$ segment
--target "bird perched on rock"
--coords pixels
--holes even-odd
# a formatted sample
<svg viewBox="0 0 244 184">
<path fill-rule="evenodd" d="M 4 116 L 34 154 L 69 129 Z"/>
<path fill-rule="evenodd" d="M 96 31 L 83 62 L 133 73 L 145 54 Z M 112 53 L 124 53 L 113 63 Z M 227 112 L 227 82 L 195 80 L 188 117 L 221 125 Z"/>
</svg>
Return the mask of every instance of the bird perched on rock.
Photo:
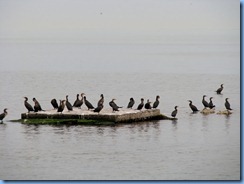
<svg viewBox="0 0 244 184">
<path fill-rule="evenodd" d="M 85 105 L 87 106 L 88 110 L 93 109 L 94 109 L 93 105 L 86 99 L 86 96 L 82 97 L 84 98 Z"/>
<path fill-rule="evenodd" d="M 225 101 L 225 106 L 227 110 L 234 110 L 230 108 L 230 103 L 228 101 L 229 98 L 226 98 Z"/>
<path fill-rule="evenodd" d="M 60 100 L 60 104 L 58 108 L 57 112 L 61 112 L 62 113 L 65 107 L 65 100 Z"/>
<path fill-rule="evenodd" d="M 120 110 L 118 109 L 123 107 L 119 107 L 114 101 L 117 99 L 111 99 L 113 100 L 109 102 L 109 104 L 112 108 L 114 113 L 114 111 L 118 111 Z"/>
<path fill-rule="evenodd" d="M 28 102 L 27 103 L 28 99 L 27 97 L 23 97 L 25 98 L 24 104 L 28 111 L 28 113 L 35 110 L 33 108 Z"/>
<path fill-rule="evenodd" d="M 134 99 L 132 98 L 130 98 L 130 100 L 128 104 L 127 108 L 132 108 L 135 103 Z"/>
<path fill-rule="evenodd" d="M 51 102 L 51 103 L 54 108 L 54 109 L 58 109 L 58 104 L 56 99 L 52 99 Z"/>
<path fill-rule="evenodd" d="M 96 108 L 92 111 L 97 112 L 99 113 L 103 108 L 103 104 L 100 104 L 100 105 L 96 107 Z"/>
<path fill-rule="evenodd" d="M 193 105 L 191 100 L 187 100 L 190 102 L 189 105 L 189 106 L 193 112 L 195 112 L 199 111 L 196 106 Z"/>
<path fill-rule="evenodd" d="M 145 109 L 151 109 L 151 105 L 150 105 L 151 103 L 148 98 L 146 105 L 145 103 Z"/>
<path fill-rule="evenodd" d="M 138 105 L 137 110 L 141 110 L 143 108 L 144 104 L 144 100 L 145 99 L 141 98 L 141 103 Z"/>
<path fill-rule="evenodd" d="M 217 91 L 216 89 L 217 94 L 221 94 L 221 93 L 224 88 L 222 83 L 219 89 L 218 87 Z"/>
<path fill-rule="evenodd" d="M 33 98 L 34 104 L 34 112 L 43 111 L 40 104 L 39 103 L 36 99 L 37 98 Z"/>
<path fill-rule="evenodd" d="M 156 100 L 153 104 L 153 108 L 157 108 L 159 104 L 159 100 L 160 96 L 157 95 L 156 98 Z"/>
<path fill-rule="evenodd" d="M 75 107 L 80 108 L 82 104 L 82 102 L 79 98 L 79 94 L 77 94 L 76 97 L 76 99 L 73 105 L 73 107 Z"/>
<path fill-rule="evenodd" d="M 8 112 L 7 114 L 7 109 L 6 107 L 1 115 L 0 113 L 0 121 L 3 122 L 3 119 L 7 116 Z"/>
<path fill-rule="evenodd" d="M 68 111 L 72 111 L 73 109 L 73 108 L 69 101 L 68 100 L 68 95 L 66 95 L 66 103 L 65 103 L 68 110 Z"/>
<path fill-rule="evenodd" d="M 176 117 L 178 110 L 177 111 L 178 106 L 175 106 L 175 109 L 171 114 L 172 117 Z"/>
<path fill-rule="evenodd" d="M 98 102 L 97 106 L 99 107 L 99 106 L 103 105 L 104 101 L 104 97 L 102 93 L 100 96 L 101 98 Z"/>
<path fill-rule="evenodd" d="M 209 105 L 207 101 L 205 99 L 206 95 L 203 95 L 202 102 L 203 106 L 204 104 L 204 108 L 210 107 L 209 106 Z"/>
<path fill-rule="evenodd" d="M 216 106 L 214 105 L 213 104 L 212 100 L 213 98 L 214 97 L 210 97 L 210 99 L 208 100 L 210 100 L 209 104 L 209 108 L 212 109 Z"/>
</svg>

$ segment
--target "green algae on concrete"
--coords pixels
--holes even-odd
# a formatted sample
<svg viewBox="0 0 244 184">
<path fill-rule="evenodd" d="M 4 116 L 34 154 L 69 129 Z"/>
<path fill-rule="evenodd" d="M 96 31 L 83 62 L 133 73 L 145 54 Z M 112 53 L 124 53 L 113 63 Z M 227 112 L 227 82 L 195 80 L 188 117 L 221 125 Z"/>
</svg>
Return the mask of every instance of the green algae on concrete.
<svg viewBox="0 0 244 184">
<path fill-rule="evenodd" d="M 62 113 L 57 113 L 57 112 L 53 110 L 49 110 L 44 112 L 32 113 L 34 112 L 28 113 L 22 113 L 21 115 L 21 119 L 26 119 L 35 121 L 33 120 L 38 119 L 39 124 L 52 124 L 52 122 L 56 123 L 60 123 L 83 124 L 104 124 L 104 122 L 121 123 L 127 123 L 143 121 L 158 120 L 177 120 L 177 118 L 172 118 L 161 114 L 159 109 L 141 110 L 142 111 L 130 109 L 120 109 L 122 110 L 116 112 L 112 112 L 111 109 L 107 109 L 103 110 L 99 113 L 95 113 L 92 111 L 90 111 L 82 109 L 75 109 L 72 111 L 65 111 Z M 39 121 L 40 119 L 43 121 Z"/>
<path fill-rule="evenodd" d="M 10 122 L 17 122 L 25 124 L 34 125 L 112 125 L 116 124 L 114 122 L 104 121 L 93 120 L 81 119 L 21 119 L 17 120 L 10 120 Z"/>
</svg>

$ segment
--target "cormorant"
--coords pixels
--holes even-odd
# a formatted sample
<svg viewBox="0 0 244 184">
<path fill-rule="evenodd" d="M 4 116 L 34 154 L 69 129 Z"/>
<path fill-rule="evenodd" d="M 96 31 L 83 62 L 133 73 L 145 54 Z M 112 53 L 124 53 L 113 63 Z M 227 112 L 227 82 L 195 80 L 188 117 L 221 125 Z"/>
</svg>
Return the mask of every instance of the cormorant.
<svg viewBox="0 0 244 184">
<path fill-rule="evenodd" d="M 229 98 L 226 98 L 225 101 L 225 106 L 227 110 L 234 110 L 230 108 L 230 103 L 228 101 Z"/>
<path fill-rule="evenodd" d="M 81 98 L 81 107 L 83 104 L 83 100 L 84 102 L 83 96 L 86 94 L 82 93 L 80 94 Z"/>
<path fill-rule="evenodd" d="M 160 96 L 157 95 L 156 98 L 156 100 L 153 104 L 153 108 L 157 108 L 159 104 L 159 100 Z"/>
<path fill-rule="evenodd" d="M 193 105 L 191 100 L 187 100 L 190 102 L 189 105 L 192 111 L 195 112 L 199 111 L 196 106 Z"/>
<path fill-rule="evenodd" d="M 179 106 L 175 106 L 175 109 L 171 114 L 172 117 L 176 117 L 178 111 L 177 108 Z"/>
<path fill-rule="evenodd" d="M 218 88 L 216 92 L 218 93 L 216 94 L 221 94 L 222 91 L 224 87 L 223 88 L 223 84 L 221 84 L 220 88 Z"/>
<path fill-rule="evenodd" d="M 205 108 L 209 107 L 209 105 L 207 101 L 205 99 L 206 95 L 203 95 L 202 104 L 204 105 L 204 109 Z"/>
<path fill-rule="evenodd" d="M 118 109 L 123 107 L 116 106 L 118 105 L 113 101 L 117 99 L 111 99 L 113 100 L 109 102 L 109 105 L 112 107 L 113 111 L 120 111 Z"/>
<path fill-rule="evenodd" d="M 97 106 L 100 107 L 98 106 L 103 105 L 104 101 L 104 97 L 102 93 L 100 96 L 101 98 L 98 102 Z"/>
<path fill-rule="evenodd" d="M 2 120 L 5 118 L 8 113 L 7 114 L 7 109 L 6 107 L 1 115 L 0 113 L 0 121 L 3 122 Z"/>
<path fill-rule="evenodd" d="M 52 98 L 51 103 L 54 108 L 54 109 L 58 109 L 58 104 L 56 100 L 57 99 L 53 99 Z"/>
<path fill-rule="evenodd" d="M 148 98 L 146 105 L 145 103 L 145 109 L 151 109 L 151 104 L 150 106 L 151 101 L 150 103 Z"/>
<path fill-rule="evenodd" d="M 25 98 L 24 104 L 28 111 L 29 114 L 30 111 L 34 111 L 33 107 L 27 102 L 28 100 L 28 98 L 27 97 L 23 97 Z"/>
<path fill-rule="evenodd" d="M 39 103 L 35 98 L 33 98 L 34 104 L 34 112 L 43 111 L 40 104 Z"/>
<path fill-rule="evenodd" d="M 65 107 L 65 100 L 60 100 L 60 104 L 58 108 L 57 112 L 61 112 L 62 113 Z"/>
<path fill-rule="evenodd" d="M 98 112 L 99 113 L 103 108 L 103 104 L 101 104 L 96 108 L 95 107 L 94 112 Z"/>
<path fill-rule="evenodd" d="M 94 109 L 93 105 L 87 100 L 86 101 L 86 96 L 84 96 L 85 105 L 87 106 L 88 110 L 93 109 Z"/>
<path fill-rule="evenodd" d="M 127 108 L 132 108 L 135 102 L 133 98 L 130 98 L 130 100 L 128 104 Z"/>
<path fill-rule="evenodd" d="M 68 95 L 66 95 L 66 106 L 68 110 L 68 111 L 72 111 L 73 109 L 73 108 L 69 101 L 68 100 Z"/>
<path fill-rule="evenodd" d="M 80 108 L 82 104 L 82 102 L 79 98 L 79 94 L 77 94 L 77 98 L 73 105 L 73 107 L 77 107 Z"/>
<path fill-rule="evenodd" d="M 141 110 L 143 108 L 144 104 L 144 100 L 145 99 L 141 98 L 141 103 L 138 105 L 137 110 Z"/>
<path fill-rule="evenodd" d="M 215 107 L 215 105 L 213 105 L 212 98 L 214 97 L 210 97 L 209 101 L 210 99 L 209 106 L 210 110 L 211 109 Z"/>
</svg>

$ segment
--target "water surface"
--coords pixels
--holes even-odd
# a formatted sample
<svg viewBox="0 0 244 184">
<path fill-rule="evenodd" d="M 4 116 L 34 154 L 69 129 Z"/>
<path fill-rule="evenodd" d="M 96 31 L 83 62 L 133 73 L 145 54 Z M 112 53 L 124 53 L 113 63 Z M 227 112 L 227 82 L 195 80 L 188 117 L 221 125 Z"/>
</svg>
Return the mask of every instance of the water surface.
<svg viewBox="0 0 244 184">
<path fill-rule="evenodd" d="M 0 103 L 0 108 L 9 108 L 9 114 L 0 126 L 0 178 L 6 180 L 26 180 L 30 179 L 41 180 L 118 180 L 240 180 L 240 78 L 237 50 L 235 45 L 199 45 L 195 46 L 163 45 L 134 45 L 130 46 L 124 45 L 60 45 L 25 44 L 21 45 L 5 45 L 1 44 L 1 55 L 6 65 L 18 59 L 26 61 L 26 66 L 13 66 L 12 71 L 6 69 L 0 73 Z M 156 95 L 160 95 L 160 109 L 162 114 L 169 115 L 173 111 L 175 105 L 179 105 L 178 120 L 174 121 L 162 120 L 110 126 L 34 126 L 8 122 L 12 119 L 19 119 L 22 112 L 26 112 L 23 102 L 26 95 L 30 100 L 34 97 L 38 99 L 44 109 L 52 108 L 50 102 L 52 98 L 63 99 L 68 93 L 70 101 L 74 103 L 76 93 L 86 92 L 88 100 L 95 105 L 101 93 L 105 95 L 105 108 L 109 108 L 108 102 L 113 98 L 117 98 L 117 104 L 126 107 L 130 97 L 134 98 L 137 106 L 141 97 L 154 101 Z M 212 96 L 217 111 L 225 109 L 224 100 L 228 97 L 234 112 L 229 116 L 213 114 L 205 115 L 200 113 L 192 114 L 187 100 L 191 100 L 200 109 L 204 108 L 201 102 L 203 95 Z M 223 95 L 216 95 L 215 90 L 224 82 Z M 29 71 L 28 65 L 35 65 L 36 69 Z M 179 52 L 178 48 L 182 48 Z"/>
</svg>

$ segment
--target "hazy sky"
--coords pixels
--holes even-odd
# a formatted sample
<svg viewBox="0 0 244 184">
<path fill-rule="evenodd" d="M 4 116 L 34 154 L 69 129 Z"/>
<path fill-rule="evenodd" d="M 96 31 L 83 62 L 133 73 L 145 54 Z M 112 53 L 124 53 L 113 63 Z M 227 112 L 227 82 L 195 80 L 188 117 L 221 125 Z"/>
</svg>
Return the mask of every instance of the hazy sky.
<svg viewBox="0 0 244 184">
<path fill-rule="evenodd" d="M 156 39 L 161 36 L 170 37 L 170 35 L 182 35 L 186 36 L 203 35 L 207 34 L 230 37 L 238 40 L 240 25 L 240 1 L 236 0 L 20 0 L 0 0 L 0 39 L 37 39 L 46 40 L 50 39 L 63 40 L 79 40 L 83 41 L 90 40 L 109 40 L 140 39 Z"/>
<path fill-rule="evenodd" d="M 217 67 L 219 73 L 239 73 L 240 59 L 240 0 L 234 0 L 0 0 L 0 58 L 2 66 L 0 70 L 4 71 L 15 70 L 74 70 L 95 71 L 99 70 L 132 71 L 150 70 L 162 72 L 176 71 L 183 72 L 189 72 L 187 68 L 192 67 L 194 72 L 210 71 L 214 74 Z M 44 44 L 25 44 L 27 42 L 44 43 Z M 17 42 L 22 44 L 8 44 L 8 42 Z M 114 44 L 125 43 L 122 47 Z M 113 43 L 108 46 L 102 43 Z M 204 65 L 199 67 L 199 61 Z M 73 42 L 80 43 L 73 46 Z M 63 44 L 55 44 L 60 42 Z M 45 44 L 51 42 L 52 44 Z"/>
</svg>

